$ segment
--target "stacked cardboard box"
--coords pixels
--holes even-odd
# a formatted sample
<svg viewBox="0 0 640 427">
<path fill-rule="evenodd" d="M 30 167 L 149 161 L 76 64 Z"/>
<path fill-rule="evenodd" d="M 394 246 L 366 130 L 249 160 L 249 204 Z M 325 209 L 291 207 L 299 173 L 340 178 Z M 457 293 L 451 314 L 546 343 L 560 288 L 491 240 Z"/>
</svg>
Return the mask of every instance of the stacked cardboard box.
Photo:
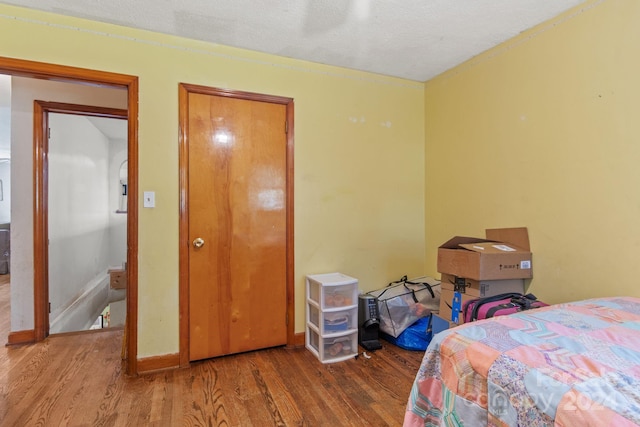
<svg viewBox="0 0 640 427">
<path fill-rule="evenodd" d="M 110 285 L 111 289 L 126 289 L 127 279 L 126 270 L 122 269 L 109 269 L 110 281 Z"/>
<path fill-rule="evenodd" d="M 494 229 L 486 230 L 486 239 L 456 236 L 441 245 L 438 251 L 438 270 L 441 274 L 441 294 L 439 316 L 456 324 L 465 323 L 460 312 L 468 300 L 511 292 L 525 293 L 525 279 L 532 278 L 532 260 L 527 229 L 521 228 Z"/>
</svg>

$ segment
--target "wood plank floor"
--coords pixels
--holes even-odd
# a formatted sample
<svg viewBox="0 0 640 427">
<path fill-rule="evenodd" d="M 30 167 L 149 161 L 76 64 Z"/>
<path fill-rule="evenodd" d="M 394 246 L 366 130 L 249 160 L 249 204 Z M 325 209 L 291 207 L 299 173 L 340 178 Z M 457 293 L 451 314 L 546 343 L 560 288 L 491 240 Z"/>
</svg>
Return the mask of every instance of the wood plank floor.
<svg viewBox="0 0 640 427">
<path fill-rule="evenodd" d="M 371 358 L 360 357 L 339 363 L 322 365 L 307 349 L 276 348 L 193 363 L 190 368 L 173 370 L 132 378 L 124 375 L 120 357 L 122 330 L 50 337 L 42 343 L 18 347 L 1 347 L 0 352 L 0 426 L 293 426 L 401 426 L 409 391 L 422 357 L 422 353 L 403 350 L 383 341 L 384 348 L 371 354 Z"/>
</svg>

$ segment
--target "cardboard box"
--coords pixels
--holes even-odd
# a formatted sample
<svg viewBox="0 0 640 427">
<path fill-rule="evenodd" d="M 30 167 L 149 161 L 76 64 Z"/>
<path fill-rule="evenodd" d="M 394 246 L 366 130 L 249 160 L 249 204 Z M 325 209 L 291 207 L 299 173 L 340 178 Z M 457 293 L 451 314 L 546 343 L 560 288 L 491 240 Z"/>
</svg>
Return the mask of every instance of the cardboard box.
<svg viewBox="0 0 640 427">
<path fill-rule="evenodd" d="M 527 279 L 532 277 L 532 255 L 530 251 L 528 233 L 526 228 L 493 229 L 486 230 L 486 239 L 456 236 L 439 246 L 437 264 L 438 272 L 480 281 L 485 280 Z"/>
<path fill-rule="evenodd" d="M 109 270 L 110 278 L 110 287 L 113 289 L 126 289 L 127 277 L 126 270 L 118 269 Z"/>
<path fill-rule="evenodd" d="M 476 298 L 487 297 L 510 292 L 525 293 L 525 279 L 486 280 L 476 280 L 454 276 L 449 274 L 443 273 L 441 279 L 441 289 L 446 289 L 452 291 L 458 291 Z"/>
<path fill-rule="evenodd" d="M 462 314 L 462 309 L 465 303 L 476 298 L 467 294 L 456 293 L 461 297 L 458 301 L 453 301 L 456 294 L 453 290 L 441 289 L 439 313 L 440 317 L 448 320 L 456 324 L 463 324 L 464 320 Z M 453 308 L 457 306 L 459 308 L 454 312 Z"/>
</svg>

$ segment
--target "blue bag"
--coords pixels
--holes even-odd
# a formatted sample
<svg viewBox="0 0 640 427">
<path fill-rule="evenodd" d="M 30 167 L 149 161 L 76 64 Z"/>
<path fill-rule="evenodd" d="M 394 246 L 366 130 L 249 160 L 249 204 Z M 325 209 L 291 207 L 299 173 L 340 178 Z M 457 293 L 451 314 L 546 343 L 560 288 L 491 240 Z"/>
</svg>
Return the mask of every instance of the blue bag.
<svg viewBox="0 0 640 427">
<path fill-rule="evenodd" d="M 431 321 L 432 316 L 430 315 L 419 319 L 401 333 L 397 338 L 383 332 L 380 333 L 381 337 L 397 346 L 407 350 L 425 351 L 432 338 Z"/>
</svg>

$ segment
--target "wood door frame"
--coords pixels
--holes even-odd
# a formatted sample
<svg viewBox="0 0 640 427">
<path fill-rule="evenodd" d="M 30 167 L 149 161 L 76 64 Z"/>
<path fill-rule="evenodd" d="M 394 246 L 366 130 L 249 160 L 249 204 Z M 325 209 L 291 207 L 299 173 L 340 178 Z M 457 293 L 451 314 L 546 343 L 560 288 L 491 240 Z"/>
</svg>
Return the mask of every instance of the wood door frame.
<svg viewBox="0 0 640 427">
<path fill-rule="evenodd" d="M 35 282 L 34 295 L 40 302 L 49 302 L 49 254 L 48 245 L 44 243 L 49 241 L 48 225 L 49 197 L 48 179 L 49 175 L 49 113 L 56 113 L 127 120 L 127 110 L 65 103 L 34 100 L 34 107 L 33 111 L 34 121 L 33 135 L 34 141 L 34 153 L 40 153 L 34 157 L 34 174 L 35 182 L 42 182 L 42 191 L 38 194 L 41 208 L 36 215 L 36 222 L 41 223 L 40 235 L 34 238 L 34 252 L 41 253 L 41 260 L 34 263 L 34 269 L 38 272 L 36 276 L 40 279 Z M 37 323 L 36 336 L 44 338 L 49 335 L 50 324 L 49 311 L 46 306 L 44 314 L 35 312 L 35 316 L 43 316 Z"/>
<path fill-rule="evenodd" d="M 295 346 L 294 253 L 294 205 L 293 201 L 294 191 L 294 100 L 290 98 L 189 84 L 179 83 L 179 189 L 180 195 L 179 218 L 179 348 L 180 367 L 185 367 L 190 365 L 189 308 L 189 252 L 188 189 L 188 124 L 189 115 L 188 98 L 190 93 L 225 97 L 285 105 L 286 109 L 286 128 L 287 132 L 286 157 L 286 286 L 287 346 Z"/>
<path fill-rule="evenodd" d="M 138 137 L 138 110 L 139 84 L 137 76 L 128 75 L 32 61 L 10 58 L 0 56 L 0 73 L 15 76 L 71 83 L 78 83 L 123 89 L 127 89 L 128 151 L 128 194 L 127 207 L 128 211 L 127 222 L 127 307 L 125 332 L 126 336 L 126 372 L 130 375 L 137 375 L 137 333 L 138 311 Z M 37 165 L 42 165 L 44 154 L 34 139 L 34 193 L 33 197 L 34 231 L 34 341 L 45 340 L 48 329 L 48 295 L 43 293 L 45 278 L 42 266 L 47 246 L 44 239 L 46 231 L 46 201 L 45 194 L 47 187 L 44 174 L 37 172 Z M 41 125 L 40 120 L 34 115 L 34 128 Z"/>
</svg>

